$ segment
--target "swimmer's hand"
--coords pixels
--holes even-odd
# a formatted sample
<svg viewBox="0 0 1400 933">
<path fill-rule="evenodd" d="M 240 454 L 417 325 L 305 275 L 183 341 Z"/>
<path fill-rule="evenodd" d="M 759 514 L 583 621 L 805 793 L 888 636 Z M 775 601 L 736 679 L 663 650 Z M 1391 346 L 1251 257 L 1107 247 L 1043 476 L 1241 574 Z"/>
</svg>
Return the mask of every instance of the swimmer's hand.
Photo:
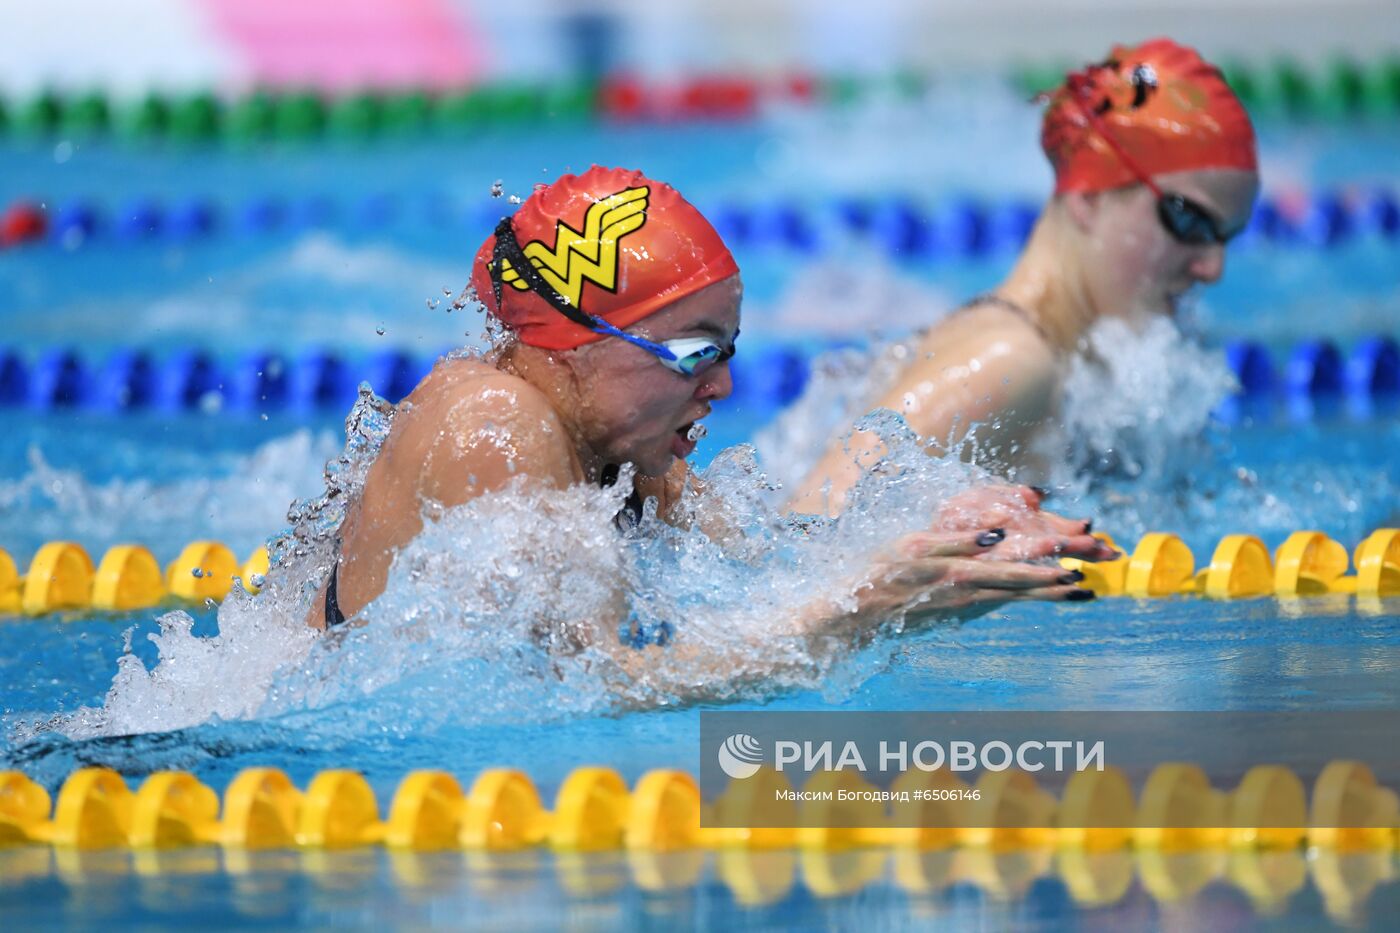
<svg viewBox="0 0 1400 933">
<path fill-rule="evenodd" d="M 1007 533 L 998 528 L 968 531 L 933 530 L 903 535 L 876 559 L 852 590 L 856 603 L 807 616 L 804 632 L 815 655 L 867 644 L 890 618 L 902 617 L 905 630 L 915 630 L 933 622 L 967 620 L 1013 600 L 1076 601 L 1093 599 L 1092 591 L 1076 586 L 1083 574 L 1011 556 L 995 556 L 994 552 L 1006 543 Z M 1051 553 L 1064 536 L 1039 537 L 1023 531 L 1023 544 L 1031 554 Z M 1089 546 L 1076 548 L 1081 553 L 1095 553 Z"/>
<path fill-rule="evenodd" d="M 857 594 L 862 613 L 886 616 L 903 610 L 911 620 L 952 615 L 965 618 L 969 609 L 978 614 L 1012 600 L 1083 600 L 1093 594 L 1074 585 L 1083 577 L 1058 566 L 1037 565 L 1016 557 L 992 557 L 993 552 L 1005 544 L 1005 534 L 999 529 L 983 529 L 970 532 L 917 532 L 900 537 L 886 555 L 877 560 Z"/>
<path fill-rule="evenodd" d="M 982 560 L 1034 560 L 1052 557 L 1072 557 L 1089 561 L 1114 560 L 1120 554 L 1091 535 L 1092 521 L 1087 519 L 1071 519 L 1041 510 L 1042 495 L 1029 486 L 994 485 L 971 489 L 949 499 L 940 510 L 933 522 L 934 530 L 950 532 L 993 528 L 1005 531 L 1004 541 L 976 556 Z"/>
</svg>

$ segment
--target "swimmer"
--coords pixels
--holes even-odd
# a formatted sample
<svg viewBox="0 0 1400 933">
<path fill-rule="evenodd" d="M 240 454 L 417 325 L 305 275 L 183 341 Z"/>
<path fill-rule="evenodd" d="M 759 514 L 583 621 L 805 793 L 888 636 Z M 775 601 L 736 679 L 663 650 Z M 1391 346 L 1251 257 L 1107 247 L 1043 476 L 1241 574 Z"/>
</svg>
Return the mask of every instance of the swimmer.
<svg viewBox="0 0 1400 933">
<path fill-rule="evenodd" d="M 977 425 L 978 450 L 999 452 L 996 467 L 1011 467 L 1038 425 L 1055 416 L 1061 384 L 1083 335 L 1099 318 L 1173 314 L 1182 295 L 1194 285 L 1214 283 L 1222 276 L 1226 244 L 1247 225 L 1258 189 L 1254 134 L 1249 117 L 1216 68 L 1190 49 L 1161 38 L 1133 47 L 1116 47 L 1106 61 L 1069 74 L 1048 100 L 1040 142 L 1055 171 L 1055 189 L 1014 268 L 997 288 L 977 297 L 918 337 L 909 360 L 869 408 L 898 411 L 935 454 Z M 881 444 L 873 435 L 857 432 L 830 445 L 811 472 L 796 485 L 789 507 L 804 513 L 838 514 L 863 470 L 880 458 Z"/>
<path fill-rule="evenodd" d="M 323 629 L 351 620 L 384 589 L 393 557 L 421 531 L 426 501 L 449 508 L 523 483 L 558 491 L 578 484 L 611 485 L 628 464 L 638 473 L 626 512 L 640 518 L 643 500 L 656 499 L 660 517 L 669 520 L 687 479 L 685 458 L 694 450 L 693 430 L 732 390 L 730 366 L 739 334 L 741 289 L 737 265 L 711 224 L 673 188 L 632 171 L 596 167 L 537 189 L 482 245 L 473 264 L 472 283 L 489 314 L 511 334 L 504 346 L 487 359 L 453 358 L 442 360 L 400 405 L 387 437 L 341 527 L 337 560 L 309 623 Z M 907 611 L 909 623 L 972 614 L 1014 599 L 1072 600 L 1092 597 L 1065 569 L 1031 562 L 1060 553 L 1096 560 L 1113 557 L 1080 522 L 1041 512 L 1036 492 L 1005 489 L 990 498 L 967 497 L 926 531 L 893 540 L 850 585 L 851 604 L 796 607 L 791 619 L 774 621 L 775 634 L 857 645 L 893 613 Z M 617 637 L 619 619 L 599 619 L 584 640 L 618 655 L 640 655 Z"/>
</svg>

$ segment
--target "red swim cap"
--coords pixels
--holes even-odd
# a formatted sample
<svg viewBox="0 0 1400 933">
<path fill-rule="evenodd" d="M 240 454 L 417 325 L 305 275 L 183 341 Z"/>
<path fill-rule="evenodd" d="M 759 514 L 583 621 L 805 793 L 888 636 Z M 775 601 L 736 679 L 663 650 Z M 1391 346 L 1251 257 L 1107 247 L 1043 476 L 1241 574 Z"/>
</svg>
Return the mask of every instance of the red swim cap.
<svg viewBox="0 0 1400 933">
<path fill-rule="evenodd" d="M 1212 168 L 1257 169 L 1254 132 L 1247 113 L 1216 68 L 1203 60 L 1195 50 L 1165 39 L 1154 39 L 1136 47 L 1116 46 L 1106 61 L 1067 75 L 1065 84 L 1051 95 L 1042 130 L 1042 146 L 1056 172 L 1056 193 L 1101 191 L 1133 184 L 1141 179 L 1104 137 L 1107 133 L 1146 175 Z"/>
<path fill-rule="evenodd" d="M 565 175 L 551 185 L 538 187 L 511 218 L 512 229 L 523 252 L 548 283 L 573 306 L 623 329 L 685 296 L 738 273 L 737 263 L 710 223 L 670 185 L 648 179 L 639 172 L 595 166 L 580 175 Z M 497 239 L 493 233 L 478 250 L 473 266 L 472 285 L 489 312 L 514 329 L 523 343 L 546 349 L 572 349 L 603 336 L 568 319 L 507 268 L 499 286 L 493 282 L 490 267 Z"/>
</svg>

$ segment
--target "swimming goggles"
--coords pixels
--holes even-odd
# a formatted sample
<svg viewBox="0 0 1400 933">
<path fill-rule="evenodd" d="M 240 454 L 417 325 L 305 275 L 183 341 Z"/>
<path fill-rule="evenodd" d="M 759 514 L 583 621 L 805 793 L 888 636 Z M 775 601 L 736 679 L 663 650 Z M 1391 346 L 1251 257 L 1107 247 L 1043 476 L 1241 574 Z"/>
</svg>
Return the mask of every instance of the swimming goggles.
<svg viewBox="0 0 1400 933">
<path fill-rule="evenodd" d="M 538 269 L 524 254 L 515 236 L 510 217 L 501 220 L 495 231 L 495 243 L 490 269 L 497 305 L 501 301 L 503 260 L 517 273 L 522 281 L 556 311 L 575 323 L 599 334 L 619 338 L 652 354 L 669 370 L 685 376 L 694 376 L 735 356 L 736 346 L 732 341 L 727 348 L 707 338 L 678 338 L 660 341 L 652 341 L 623 331 L 606 321 L 588 313 L 575 306 L 548 283 Z"/>
<path fill-rule="evenodd" d="M 1080 99 L 1079 89 L 1087 85 L 1081 82 L 1074 82 L 1072 74 L 1070 84 L 1070 98 L 1098 133 L 1132 174 L 1153 193 L 1157 200 L 1158 219 L 1164 228 L 1176 241 L 1185 245 L 1198 246 L 1225 244 L 1235 233 L 1225 233 L 1213 212 L 1199 203 L 1181 194 L 1165 192 L 1130 156 L 1098 115 Z"/>
</svg>

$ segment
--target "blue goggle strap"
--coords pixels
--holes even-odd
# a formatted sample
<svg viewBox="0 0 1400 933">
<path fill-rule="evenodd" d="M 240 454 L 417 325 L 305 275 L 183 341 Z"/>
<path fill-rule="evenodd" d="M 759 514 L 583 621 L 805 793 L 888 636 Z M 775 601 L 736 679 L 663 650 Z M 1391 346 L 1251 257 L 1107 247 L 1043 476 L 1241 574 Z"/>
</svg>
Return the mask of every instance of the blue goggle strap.
<svg viewBox="0 0 1400 933">
<path fill-rule="evenodd" d="M 511 218 L 505 217 L 498 225 L 495 232 L 495 244 L 490 269 L 497 305 L 501 301 L 503 259 L 507 261 L 529 288 L 546 301 L 550 306 L 570 320 L 598 334 L 616 337 L 650 352 L 668 369 L 687 376 L 692 375 L 705 362 L 724 355 L 724 350 L 711 341 L 700 338 L 686 338 L 659 343 L 624 332 L 608 322 L 588 313 L 573 305 L 544 279 L 538 269 L 524 254 L 514 234 Z M 679 354 L 672 349 L 684 346 L 686 352 Z"/>
<path fill-rule="evenodd" d="M 668 369 L 687 376 L 694 375 L 704 364 L 723 358 L 725 350 L 711 340 L 704 338 L 679 338 L 658 343 L 623 331 L 608 322 L 599 320 L 599 326 L 591 328 L 597 333 L 618 338 L 652 353 Z"/>
</svg>

